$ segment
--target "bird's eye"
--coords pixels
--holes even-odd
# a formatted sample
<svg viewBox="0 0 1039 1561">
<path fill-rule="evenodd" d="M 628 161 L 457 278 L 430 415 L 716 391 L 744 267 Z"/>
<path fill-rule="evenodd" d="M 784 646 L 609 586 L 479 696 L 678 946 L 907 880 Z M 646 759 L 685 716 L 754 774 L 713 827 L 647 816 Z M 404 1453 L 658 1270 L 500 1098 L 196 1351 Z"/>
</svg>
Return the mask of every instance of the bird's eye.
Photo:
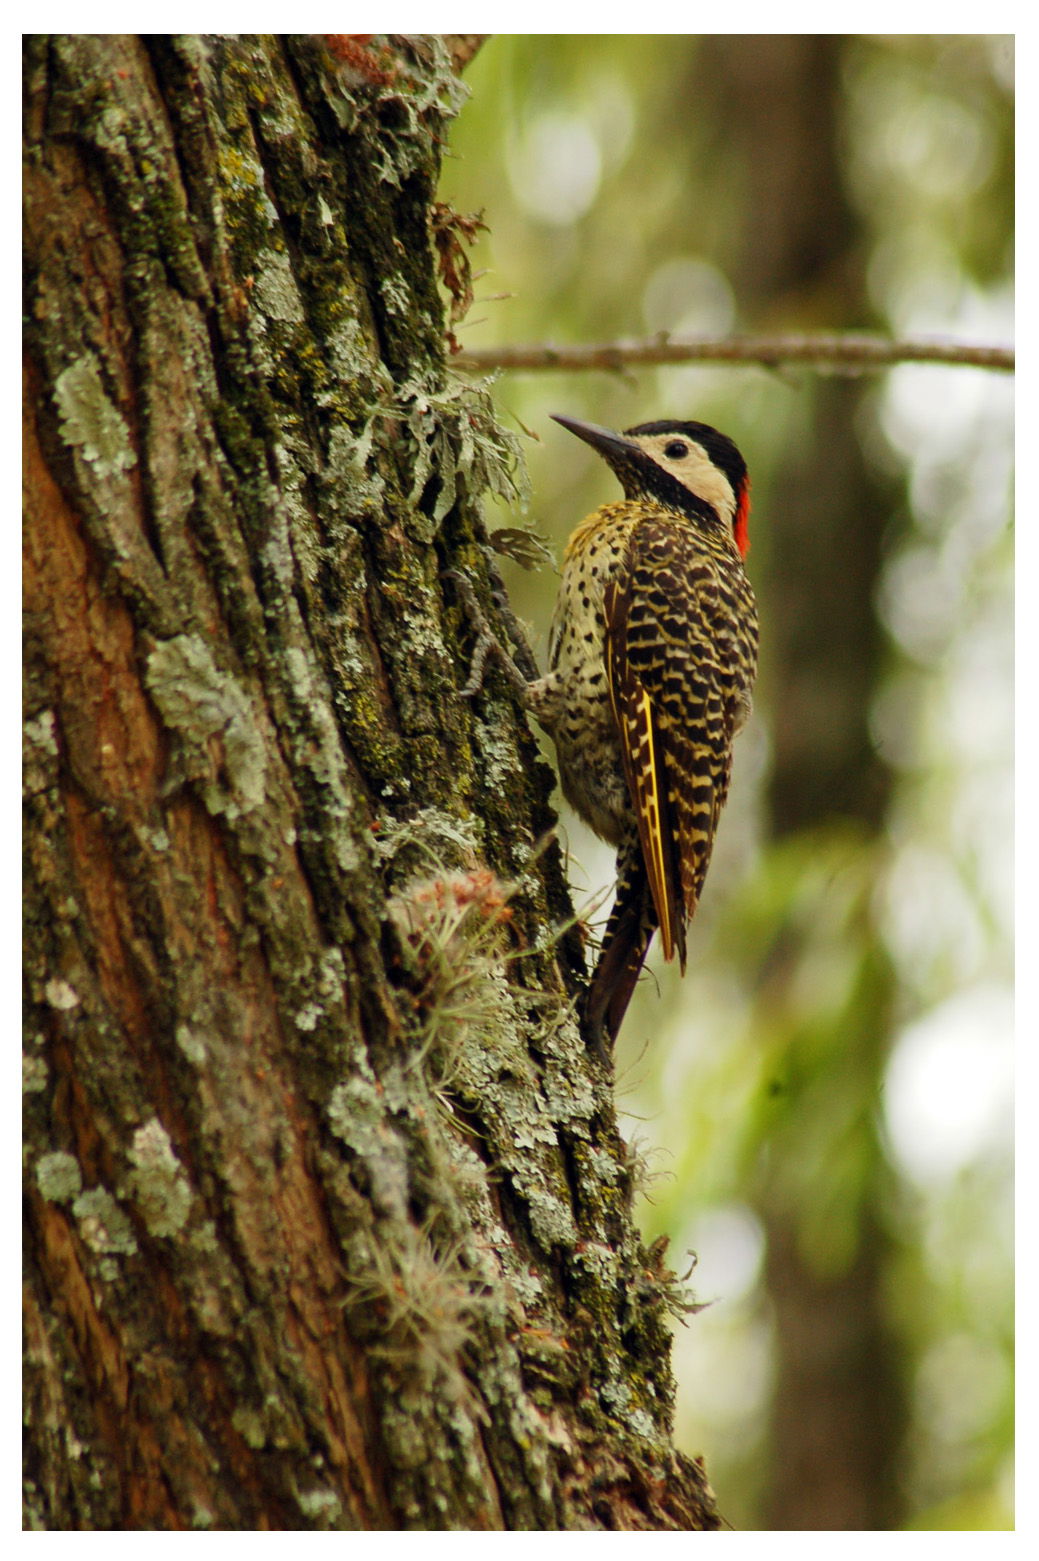
<svg viewBox="0 0 1039 1561">
<path fill-rule="evenodd" d="M 677 460 L 685 456 L 688 452 L 688 447 L 686 443 L 681 440 L 673 440 L 668 442 L 664 449 L 665 456 L 670 459 Z"/>
</svg>

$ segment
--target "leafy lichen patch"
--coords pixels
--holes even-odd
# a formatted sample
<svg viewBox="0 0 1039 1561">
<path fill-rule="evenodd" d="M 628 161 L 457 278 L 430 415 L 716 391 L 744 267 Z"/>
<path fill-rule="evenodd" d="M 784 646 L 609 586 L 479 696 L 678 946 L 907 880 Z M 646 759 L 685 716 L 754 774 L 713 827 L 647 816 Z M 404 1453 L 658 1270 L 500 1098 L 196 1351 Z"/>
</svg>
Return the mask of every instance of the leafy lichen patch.
<svg viewBox="0 0 1039 1561">
<path fill-rule="evenodd" d="M 58 1203 L 71 1201 L 79 1196 L 82 1186 L 82 1173 L 78 1162 L 74 1156 L 64 1151 L 54 1151 L 40 1156 L 36 1166 L 36 1179 L 41 1195 L 50 1201 Z"/>
<path fill-rule="evenodd" d="M 167 724 L 179 733 L 191 758 L 191 774 L 200 781 L 205 806 L 214 814 L 225 814 L 232 819 L 263 804 L 267 761 L 265 744 L 258 728 L 257 713 L 245 691 L 230 673 L 219 670 L 206 643 L 198 635 L 182 634 L 158 643 L 146 659 L 146 683 Z M 207 747 L 210 738 L 220 738 L 224 763 L 218 769 Z"/>
<path fill-rule="evenodd" d="M 135 1132 L 129 1156 L 133 1168 L 129 1177 L 129 1192 L 141 1213 L 150 1234 L 157 1237 L 170 1237 L 178 1235 L 188 1220 L 192 1202 L 192 1194 L 183 1168 L 175 1155 L 168 1135 L 158 1119 L 154 1118 Z"/>
<path fill-rule="evenodd" d="M 71 363 L 55 380 L 54 394 L 59 414 L 61 433 L 68 444 L 79 450 L 85 460 L 91 464 L 99 477 L 107 477 L 137 465 L 137 455 L 132 446 L 128 427 L 123 416 L 105 392 L 97 365 L 93 358 L 84 356 Z"/>
<path fill-rule="evenodd" d="M 99 1186 L 80 1193 L 73 1202 L 73 1212 L 78 1219 L 81 1234 L 86 1244 L 98 1254 L 111 1254 L 130 1255 L 136 1253 L 138 1245 L 129 1219 L 110 1192 Z"/>
</svg>

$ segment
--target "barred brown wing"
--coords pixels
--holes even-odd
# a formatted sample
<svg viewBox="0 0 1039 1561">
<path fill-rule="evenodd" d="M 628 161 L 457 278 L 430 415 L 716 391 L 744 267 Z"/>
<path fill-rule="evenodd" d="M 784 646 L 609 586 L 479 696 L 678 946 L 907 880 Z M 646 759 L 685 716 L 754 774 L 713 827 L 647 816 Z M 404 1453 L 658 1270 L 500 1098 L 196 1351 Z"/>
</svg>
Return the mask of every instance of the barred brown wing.
<svg viewBox="0 0 1039 1561">
<path fill-rule="evenodd" d="M 720 812 L 728 790 L 733 736 L 753 678 L 755 642 L 746 635 L 746 603 L 724 555 L 718 557 L 699 531 L 667 516 L 647 517 L 634 529 L 625 574 L 606 591 L 606 656 L 609 687 L 651 891 L 659 920 L 665 959 L 677 952 L 684 969 L 686 920 L 693 915 L 703 887 Z"/>
</svg>

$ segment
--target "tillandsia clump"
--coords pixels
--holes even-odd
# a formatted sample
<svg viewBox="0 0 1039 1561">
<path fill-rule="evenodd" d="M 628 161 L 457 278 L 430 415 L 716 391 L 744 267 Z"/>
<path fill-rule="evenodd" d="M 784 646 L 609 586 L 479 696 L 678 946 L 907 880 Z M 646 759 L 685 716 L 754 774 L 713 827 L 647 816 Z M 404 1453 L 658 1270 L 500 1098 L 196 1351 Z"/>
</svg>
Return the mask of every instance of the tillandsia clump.
<svg viewBox="0 0 1039 1561">
<path fill-rule="evenodd" d="M 473 1031 L 494 1028 L 500 1023 L 505 987 L 503 967 L 507 954 L 503 934 L 513 916 L 508 901 L 511 890 L 488 868 L 477 868 L 467 871 L 447 872 L 417 881 L 390 901 L 390 916 L 396 926 L 410 966 L 416 1012 L 422 1028 L 421 1058 L 439 1048 L 441 1070 L 450 1069 L 450 1060 Z"/>
</svg>

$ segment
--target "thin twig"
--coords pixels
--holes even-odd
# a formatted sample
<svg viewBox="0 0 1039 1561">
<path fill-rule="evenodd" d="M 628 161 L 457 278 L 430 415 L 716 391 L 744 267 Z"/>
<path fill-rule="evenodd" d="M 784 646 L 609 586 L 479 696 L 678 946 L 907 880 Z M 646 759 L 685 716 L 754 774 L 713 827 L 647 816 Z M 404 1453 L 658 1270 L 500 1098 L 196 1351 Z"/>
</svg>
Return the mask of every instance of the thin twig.
<svg viewBox="0 0 1039 1561">
<path fill-rule="evenodd" d="M 975 345 L 947 340 L 896 340 L 868 334 L 838 334 L 739 336 L 724 338 L 658 336 L 653 338 L 571 346 L 517 345 L 469 349 L 452 359 L 452 366 L 465 372 L 486 372 L 491 370 L 556 371 L 584 371 L 595 368 L 619 373 L 632 365 L 653 366 L 692 362 L 723 363 L 755 363 L 772 368 L 791 363 L 811 364 L 822 371 L 839 374 L 855 374 L 909 362 L 963 365 L 1009 373 L 1014 369 L 1014 349 L 1005 346 Z"/>
</svg>

